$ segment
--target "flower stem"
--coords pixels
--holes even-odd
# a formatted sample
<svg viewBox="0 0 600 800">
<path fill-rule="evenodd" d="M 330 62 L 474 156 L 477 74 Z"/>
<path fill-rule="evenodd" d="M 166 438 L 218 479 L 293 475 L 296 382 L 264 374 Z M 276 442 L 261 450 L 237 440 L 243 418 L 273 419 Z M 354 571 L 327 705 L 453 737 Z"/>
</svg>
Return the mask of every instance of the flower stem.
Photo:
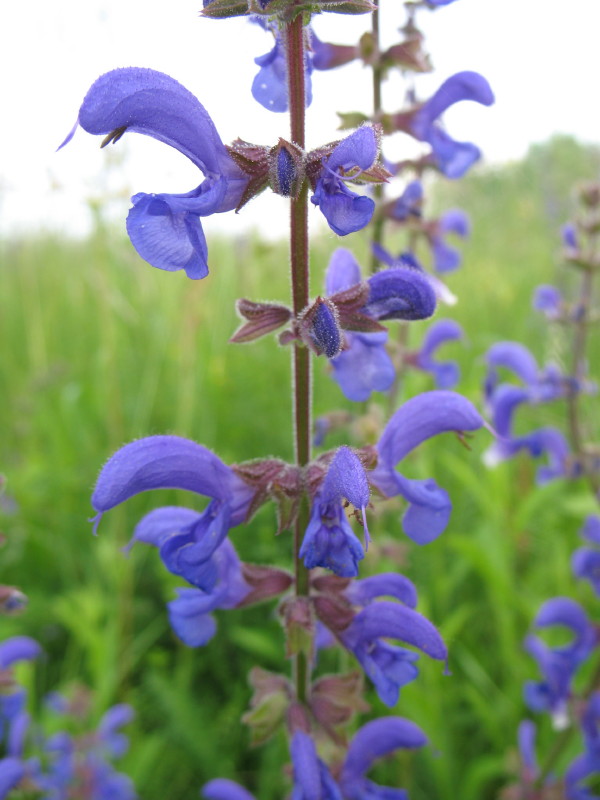
<svg viewBox="0 0 600 800">
<path fill-rule="evenodd" d="M 304 150 L 305 144 L 305 54 L 303 20 L 301 13 L 286 27 L 286 49 L 291 136 L 292 142 Z M 308 185 L 306 179 L 297 197 L 291 199 L 290 250 L 291 278 L 294 316 L 298 316 L 308 303 L 310 294 L 307 212 Z M 298 344 L 293 348 L 293 377 L 294 439 L 296 462 L 299 467 L 307 465 L 311 456 L 311 375 L 310 352 L 305 346 Z M 300 504 L 294 531 L 294 551 L 296 586 L 296 596 L 305 596 L 309 595 L 309 573 L 298 555 L 303 535 L 308 523 L 309 509 L 307 497 Z M 298 702 L 307 701 L 310 671 L 308 658 L 303 651 L 295 655 L 294 678 Z"/>
<path fill-rule="evenodd" d="M 585 379 L 586 363 L 586 350 L 593 282 L 593 272 L 590 268 L 583 272 L 579 301 L 579 310 L 574 324 L 571 373 L 577 384 L 581 385 Z M 585 445 L 585 436 L 582 426 L 582 417 L 580 405 L 580 392 L 577 385 L 567 398 L 568 424 L 572 450 L 576 461 L 582 464 L 584 468 L 584 473 L 597 500 L 600 500 L 600 480 L 595 470 L 586 462 Z"/>
<path fill-rule="evenodd" d="M 372 67 L 373 111 L 373 121 L 378 120 L 382 110 L 382 91 L 383 75 L 379 61 L 380 39 L 380 22 L 379 11 L 377 7 L 372 13 L 372 39 L 375 56 L 375 60 Z M 383 240 L 384 219 L 382 209 L 384 198 L 384 184 L 376 184 L 373 189 L 376 208 L 371 229 L 372 235 L 372 242 L 381 245 Z M 371 253 L 371 273 L 376 272 L 378 263 L 377 257 Z"/>
</svg>

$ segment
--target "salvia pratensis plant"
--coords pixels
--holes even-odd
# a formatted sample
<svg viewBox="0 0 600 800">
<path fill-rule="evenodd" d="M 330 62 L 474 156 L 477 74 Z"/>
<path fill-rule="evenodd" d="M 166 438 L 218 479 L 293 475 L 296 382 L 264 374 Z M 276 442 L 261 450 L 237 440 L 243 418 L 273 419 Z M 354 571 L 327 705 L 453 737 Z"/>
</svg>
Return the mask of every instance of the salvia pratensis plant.
<svg viewBox="0 0 600 800">
<path fill-rule="evenodd" d="M 236 307 L 242 322 L 231 341 L 244 344 L 273 333 L 291 350 L 294 464 L 272 456 L 228 465 L 202 445 L 179 436 L 155 434 L 120 448 L 102 468 L 92 496 L 96 530 L 103 514 L 141 492 L 164 488 L 183 489 L 210 500 L 204 511 L 176 506 L 156 508 L 139 521 L 130 542 L 154 545 L 166 570 L 188 582 L 168 605 L 169 621 L 177 636 L 191 648 L 206 645 L 217 631 L 217 611 L 278 598 L 292 675 L 275 675 L 257 667 L 250 677 L 255 693 L 246 723 L 262 726 L 261 741 L 283 726 L 288 736 L 294 799 L 405 797 L 404 789 L 377 787 L 366 776 L 374 761 L 397 750 L 424 747 L 428 736 L 409 720 L 394 715 L 369 721 L 349 739 L 337 729 L 366 707 L 357 673 L 313 677 L 321 646 L 338 646 L 355 659 L 385 705 L 394 708 L 403 685 L 417 678 L 420 653 L 446 664 L 449 650 L 433 623 L 416 610 L 417 590 L 408 578 L 396 572 L 360 578 L 360 563 L 368 553 L 370 508 L 386 498 L 401 496 L 405 507 L 400 524 L 406 536 L 422 546 L 436 539 L 448 525 L 453 507 L 448 493 L 433 478 L 415 479 L 396 468 L 422 442 L 447 432 L 463 435 L 483 427 L 483 418 L 468 400 L 448 390 L 457 381 L 457 365 L 437 361 L 433 354 L 444 341 L 460 338 L 462 330 L 450 320 L 436 322 L 418 351 L 404 354 L 406 363 L 433 375 L 437 387 L 393 408 L 377 440 L 358 447 L 345 446 L 312 455 L 312 358 L 324 356 L 346 398 L 359 402 L 393 388 L 398 369 L 385 350 L 389 321 L 405 327 L 433 317 L 439 299 L 450 296 L 441 281 L 421 267 L 414 249 L 417 241 L 425 242 L 434 271 L 442 273 L 458 267 L 460 258 L 446 241 L 447 235 L 467 236 L 469 223 L 458 209 L 433 220 L 423 220 L 421 174 L 428 168 L 458 179 L 480 155 L 477 146 L 452 139 L 441 126 L 441 115 L 453 103 L 469 99 L 488 106 L 494 99 L 485 78 L 467 71 L 447 79 L 431 98 L 386 115 L 375 98 L 373 115 L 352 114 L 354 131 L 306 152 L 304 112 L 319 84 L 313 71 L 338 67 L 358 56 L 373 66 L 375 94 L 391 66 L 418 72 L 428 67 L 411 9 L 401 44 L 380 54 L 375 31 L 355 49 L 322 43 L 311 29 L 311 17 L 318 12 L 371 14 L 376 27 L 378 12 L 368 0 L 301 4 L 286 0 L 252 3 L 214 0 L 205 4 L 203 15 L 215 19 L 248 14 L 273 37 L 273 49 L 256 59 L 259 68 L 252 85 L 253 98 L 269 110 L 289 113 L 289 134 L 263 146 L 239 138 L 225 146 L 203 104 L 172 77 L 148 68 L 128 67 L 110 71 L 93 82 L 80 107 L 76 125 L 61 146 L 68 144 L 79 127 L 110 145 L 133 133 L 148 135 L 182 152 L 203 175 L 198 187 L 181 194 L 135 194 L 127 219 L 127 233 L 139 255 L 154 267 L 200 280 L 208 275 L 209 253 L 200 218 L 240 209 L 266 189 L 290 199 L 289 245 L 292 295 L 289 306 L 241 297 Z M 337 250 L 328 269 L 323 294 L 313 296 L 307 222 L 310 201 L 324 216 L 333 233 L 346 237 L 374 222 L 373 252 L 384 266 L 365 275 L 349 249 Z M 278 532 L 290 531 L 290 568 L 241 562 L 233 544 L 239 531 L 265 502 L 276 505 Z M 411 167 L 387 163 L 381 153 L 381 137 L 399 131 L 424 144 L 426 155 Z M 398 258 L 385 254 L 380 236 L 384 220 L 407 226 L 410 242 Z M 214 778 L 201 791 L 210 800 L 247 800 L 253 793 L 229 779 Z M 397 202 L 384 197 L 383 186 L 396 173 L 404 177 L 414 174 Z M 333 758 L 324 744 L 328 738 L 335 746 Z"/>
</svg>

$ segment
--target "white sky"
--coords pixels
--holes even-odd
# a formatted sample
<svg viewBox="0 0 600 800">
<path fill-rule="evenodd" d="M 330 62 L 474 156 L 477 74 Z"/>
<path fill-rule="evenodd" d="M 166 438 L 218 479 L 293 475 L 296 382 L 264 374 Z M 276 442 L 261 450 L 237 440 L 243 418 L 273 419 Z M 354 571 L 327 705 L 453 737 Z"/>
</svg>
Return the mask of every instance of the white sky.
<svg viewBox="0 0 600 800">
<path fill-rule="evenodd" d="M 54 152 L 73 124 L 82 98 L 97 75 L 119 66 L 146 66 L 169 73 L 197 95 L 212 116 L 224 142 L 240 137 L 265 145 L 288 135 L 286 115 L 274 114 L 261 108 L 250 95 L 251 80 L 258 69 L 252 59 L 272 48 L 272 37 L 242 18 L 214 21 L 198 17 L 201 0 L 4 0 L 0 5 L 0 153 L 0 234 L 39 226 L 73 233 L 85 233 L 91 221 L 86 199 L 110 190 L 122 195 L 117 214 L 122 215 L 128 204 L 125 196 L 136 192 L 187 191 L 198 185 L 202 176 L 182 155 L 147 137 L 127 134 L 110 153 L 99 150 L 99 139 L 80 130 L 66 149 Z M 490 163 L 522 156 L 531 142 L 542 141 L 555 132 L 571 133 L 587 142 L 600 142 L 598 34 L 600 30 L 600 0 L 458 0 L 452 5 L 418 15 L 437 71 L 417 79 L 418 94 L 424 99 L 452 73 L 469 68 L 485 75 L 496 94 L 496 105 L 490 108 L 462 102 L 445 116 L 446 126 L 452 137 L 477 143 Z M 336 111 L 368 109 L 370 102 L 370 72 L 357 63 L 328 73 L 313 72 L 313 103 L 307 115 L 310 147 L 338 137 Z M 234 220 L 229 213 L 209 218 L 204 226 L 207 232 L 256 226 L 276 236 L 287 215 L 287 201 L 266 194 L 246 207 Z M 320 15 L 313 24 L 320 39 L 345 43 L 354 42 L 369 24 L 368 16 Z M 395 30 L 404 21 L 400 0 L 383 0 L 382 11 L 387 43 L 397 40 Z M 399 78 L 386 88 L 385 106 L 390 112 L 401 108 L 403 89 Z M 388 155 L 399 158 L 415 145 L 400 133 L 389 141 Z M 106 167 L 119 153 L 126 157 L 123 163 Z"/>
</svg>

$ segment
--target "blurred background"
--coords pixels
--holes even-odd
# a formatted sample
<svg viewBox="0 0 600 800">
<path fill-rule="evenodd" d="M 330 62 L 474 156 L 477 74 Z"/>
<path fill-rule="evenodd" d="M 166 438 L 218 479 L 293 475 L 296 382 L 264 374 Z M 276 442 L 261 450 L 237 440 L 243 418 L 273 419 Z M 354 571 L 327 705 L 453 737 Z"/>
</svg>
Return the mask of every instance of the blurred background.
<svg viewBox="0 0 600 800">
<path fill-rule="evenodd" d="M 80 683 L 93 689 L 95 720 L 115 701 L 130 701 L 138 713 L 124 765 L 143 798 L 181 800 L 198 796 L 199 785 L 217 775 L 236 778 L 263 800 L 283 797 L 285 737 L 253 751 L 239 719 L 251 696 L 243 677 L 254 664 L 284 670 L 281 630 L 273 604 L 218 615 L 219 635 L 199 652 L 184 647 L 169 630 L 165 607 L 179 581 L 164 571 L 154 550 L 138 544 L 127 559 L 121 552 L 137 520 L 149 509 L 172 502 L 202 507 L 199 499 L 167 491 L 142 495 L 105 516 L 96 539 L 91 534 L 89 496 L 100 466 L 115 449 L 138 436 L 171 432 L 203 442 L 229 463 L 269 454 L 291 459 L 289 352 L 265 338 L 248 349 L 226 345 L 236 325 L 235 297 L 288 301 L 289 290 L 285 200 L 263 195 L 240 212 L 208 218 L 211 275 L 201 283 L 153 269 L 138 258 L 123 230 L 130 195 L 138 191 L 186 191 L 199 183 L 198 171 L 179 154 L 145 137 L 129 136 L 102 152 L 98 141 L 80 130 L 66 149 L 54 152 L 73 125 L 83 95 L 98 75 L 116 66 L 149 66 L 171 74 L 201 98 L 226 143 L 237 136 L 268 145 L 287 133 L 286 118 L 263 110 L 249 95 L 255 58 L 272 48 L 268 34 L 240 19 L 218 22 L 198 18 L 199 6 L 185 1 L 44 2 L 3 4 L 0 13 L 2 104 L 0 187 L 0 469 L 7 487 L 0 500 L 0 529 L 8 539 L 0 558 L 0 582 L 20 586 L 31 599 L 26 615 L 2 621 L 3 636 L 24 632 L 40 640 L 46 656 L 19 671 L 37 713 L 48 689 L 70 692 Z M 600 157 L 595 85 L 599 5 L 580 0 L 562 4 L 529 0 L 460 0 L 418 18 L 437 71 L 417 82 L 424 98 L 453 72 L 471 68 L 487 76 L 498 98 L 492 109 L 463 102 L 444 118 L 453 137 L 478 143 L 486 159 L 461 181 L 434 180 L 426 209 L 428 217 L 456 205 L 470 213 L 474 232 L 462 248 L 464 267 L 447 278 L 460 303 L 439 313 L 461 322 L 467 339 L 447 345 L 445 354 L 461 364 L 460 390 L 480 407 L 485 350 L 498 339 L 518 339 L 540 360 L 566 364 L 569 341 L 530 310 L 535 285 L 556 282 L 570 290 L 561 258 L 560 228 L 573 213 L 573 185 L 598 176 Z M 584 514 L 595 510 L 585 485 L 558 481 L 537 489 L 534 464 L 523 457 L 484 472 L 480 457 L 491 441 L 483 431 L 467 450 L 450 434 L 429 443 L 402 464 L 408 478 L 436 477 L 456 503 L 450 528 L 433 546 L 416 548 L 400 533 L 400 506 L 390 506 L 372 522 L 373 546 L 361 575 L 393 568 L 407 573 L 420 589 L 419 610 L 436 622 L 451 647 L 451 678 L 422 659 L 420 679 L 403 690 L 397 712 L 424 727 L 433 745 L 415 758 L 406 756 L 380 768 L 380 781 L 411 788 L 410 799 L 495 799 L 517 766 L 516 728 L 526 712 L 520 689 L 538 671 L 520 645 L 540 604 L 550 596 L 570 595 L 596 613 L 590 586 L 574 583 L 568 567 Z M 341 72 L 314 73 L 309 125 L 311 146 L 336 137 L 336 113 L 368 105 L 370 76 L 357 64 Z M 268 506 L 232 537 L 243 560 L 289 564 L 290 538 L 274 536 L 274 511 Z M 361 233 L 340 240 L 320 224 L 318 211 L 312 209 L 314 293 L 319 291 L 330 254 L 338 245 L 350 246 L 366 264 L 369 239 Z M 368 19 L 324 15 L 313 24 L 321 39 L 349 44 L 365 30 Z M 327 364 L 315 363 L 315 413 L 353 409 L 327 375 Z M 518 421 L 523 430 L 564 421 L 563 406 L 526 410 Z M 404 397 L 433 387 L 427 374 L 410 373 Z M 404 89 L 399 79 L 386 87 L 385 107 L 401 108 Z M 325 654 L 319 670 L 350 668 L 343 655 Z M 389 142 L 400 156 L 415 146 L 399 135 Z M 386 10 L 390 42 L 403 18 Z M 339 432 L 326 446 L 341 444 L 353 434 Z M 425 330 L 417 325 L 410 333 L 415 348 Z M 386 713 L 371 691 L 372 713 Z M 599 354 L 597 342 L 589 355 L 593 373 Z M 551 741 L 551 730 L 541 730 L 541 747 Z M 398 232 L 390 249 L 404 246 Z"/>
</svg>

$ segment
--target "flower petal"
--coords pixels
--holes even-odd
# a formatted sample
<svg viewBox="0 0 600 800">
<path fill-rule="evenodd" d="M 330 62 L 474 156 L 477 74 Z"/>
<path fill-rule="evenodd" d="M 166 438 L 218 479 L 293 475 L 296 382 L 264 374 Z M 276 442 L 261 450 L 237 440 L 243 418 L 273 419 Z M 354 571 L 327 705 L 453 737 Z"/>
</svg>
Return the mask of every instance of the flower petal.
<svg viewBox="0 0 600 800">
<path fill-rule="evenodd" d="M 412 749 L 424 746 L 427 742 L 427 738 L 423 732 L 415 723 L 400 717 L 387 717 L 370 721 L 360 728 L 351 741 L 347 753 L 342 770 L 342 781 L 347 783 L 361 778 L 368 772 L 376 760 L 398 749 Z"/>
<path fill-rule="evenodd" d="M 231 780 L 221 778 L 215 779 L 209 782 L 202 787 L 202 796 L 208 800 L 255 800 L 254 796 L 243 787 Z"/>
<path fill-rule="evenodd" d="M 170 76 L 151 69 L 139 68 L 122 68 L 106 73 L 96 80 L 86 95 L 79 113 L 79 124 L 88 132 L 94 134 L 108 134 L 121 128 L 151 136 L 175 148 L 192 160 L 206 174 L 219 174 L 222 170 L 222 163 L 231 161 L 209 115 L 197 98 Z"/>
<path fill-rule="evenodd" d="M 27 636 L 14 636 L 0 643 L 0 669 L 4 670 L 11 666 L 16 662 L 26 660 L 32 660 L 36 658 L 41 654 L 42 650 L 39 644 L 33 639 Z"/>
<path fill-rule="evenodd" d="M 457 393 L 439 390 L 424 393 L 407 401 L 396 411 L 387 424 L 377 446 L 381 464 L 388 468 L 393 467 L 422 442 L 440 433 L 452 431 L 473 431 L 483 426 L 484 422 L 480 414 L 468 400 Z M 379 466 L 369 474 L 370 481 L 376 485 L 380 470 Z"/>
<path fill-rule="evenodd" d="M 240 501 L 236 505 L 232 524 L 240 524 L 253 494 L 250 488 L 227 466 L 214 454 L 202 445 L 178 436 L 160 435 L 143 438 L 126 445 L 115 453 L 101 470 L 92 498 L 92 504 L 96 511 L 103 513 L 140 492 L 161 488 L 178 488 L 217 499 L 230 501 L 234 498 Z"/>
<path fill-rule="evenodd" d="M 426 275 L 419 270 L 408 267 L 394 267 L 378 271 L 368 279 L 369 291 L 369 298 L 361 312 L 377 320 L 389 320 L 393 319 L 412 320 L 428 318 L 434 313 L 436 306 L 436 295 Z"/>
<path fill-rule="evenodd" d="M 360 267 L 353 253 L 349 250 L 345 248 L 337 248 L 331 256 L 326 273 L 325 286 L 327 295 L 332 295 L 350 288 L 362 281 Z"/>
<path fill-rule="evenodd" d="M 388 336 L 387 332 L 378 332 L 361 334 L 346 332 L 346 340 L 349 346 L 330 362 L 334 370 L 333 377 L 340 387 L 346 398 L 355 402 L 361 402 L 367 400 L 373 391 L 386 391 L 392 386 L 395 376 L 395 369 L 392 361 L 386 350 L 385 346 Z"/>
</svg>

